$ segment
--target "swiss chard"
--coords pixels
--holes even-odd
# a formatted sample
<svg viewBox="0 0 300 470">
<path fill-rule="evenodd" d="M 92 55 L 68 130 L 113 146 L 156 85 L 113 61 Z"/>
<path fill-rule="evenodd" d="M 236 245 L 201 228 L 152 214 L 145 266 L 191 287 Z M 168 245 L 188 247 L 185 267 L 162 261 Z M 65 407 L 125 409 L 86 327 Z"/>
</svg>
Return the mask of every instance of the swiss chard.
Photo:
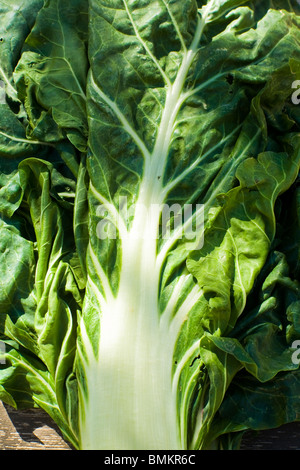
<svg viewBox="0 0 300 470">
<path fill-rule="evenodd" d="M 300 419 L 299 361 L 293 360 L 293 346 L 300 338 L 299 253 L 299 224 L 300 108 L 292 101 L 293 83 L 300 78 L 300 34 L 299 7 L 296 1 L 198 0 L 41 0 L 13 1 L 13 9 L 0 0 L 2 35 L 0 46 L 0 74 L 7 97 L 0 105 L 0 232 L 0 338 L 6 349 L 0 364 L 0 399 L 16 407 L 41 406 L 57 422 L 66 438 L 78 449 L 188 449 L 233 448 L 242 430 L 263 429 Z M 273 394 L 285 403 L 279 406 Z"/>
</svg>

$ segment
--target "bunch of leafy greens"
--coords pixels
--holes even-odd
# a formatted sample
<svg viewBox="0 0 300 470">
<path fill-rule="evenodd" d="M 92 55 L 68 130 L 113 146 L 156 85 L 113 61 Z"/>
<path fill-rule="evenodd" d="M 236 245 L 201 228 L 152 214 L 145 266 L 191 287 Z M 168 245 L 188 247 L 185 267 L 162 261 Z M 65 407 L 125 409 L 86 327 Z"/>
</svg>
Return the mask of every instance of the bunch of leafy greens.
<svg viewBox="0 0 300 470">
<path fill-rule="evenodd" d="M 57 422 L 65 437 L 76 449 L 238 449 L 244 430 L 273 428 L 300 419 L 300 385 L 299 356 L 294 352 L 300 338 L 299 244 L 300 226 L 300 189 L 298 175 L 300 163 L 300 108 L 291 99 L 295 82 L 300 79 L 300 4 L 295 0 L 128 0 L 0 0 L 0 78 L 2 82 L 0 111 L 0 339 L 5 350 L 0 367 L 0 399 L 17 408 L 40 406 Z M 169 217 L 164 221 L 164 208 L 169 207 Z"/>
</svg>

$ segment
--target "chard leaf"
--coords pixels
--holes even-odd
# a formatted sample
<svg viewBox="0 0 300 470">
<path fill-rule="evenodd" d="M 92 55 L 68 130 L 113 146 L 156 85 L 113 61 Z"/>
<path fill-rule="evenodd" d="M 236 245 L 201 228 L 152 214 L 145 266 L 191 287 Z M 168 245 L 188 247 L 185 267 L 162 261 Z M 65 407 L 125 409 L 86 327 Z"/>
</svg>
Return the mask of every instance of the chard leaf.
<svg viewBox="0 0 300 470">
<path fill-rule="evenodd" d="M 85 87 L 87 68 L 87 61 L 85 50 L 87 19 L 86 2 L 79 0 L 72 3 L 72 7 L 67 6 L 61 0 L 48 2 L 40 11 L 35 24 L 25 42 L 22 56 L 15 70 L 14 75 L 20 97 L 25 104 L 31 127 L 41 127 L 41 121 L 50 120 L 46 110 L 52 109 L 52 117 L 60 130 L 64 131 L 67 136 L 76 148 L 85 151 L 86 141 Z M 50 121 L 45 128 L 45 140 L 49 140 L 49 132 L 47 127 L 51 126 Z"/>
<path fill-rule="evenodd" d="M 212 449 L 239 441 L 230 433 L 267 427 L 298 419 L 298 414 L 289 412 L 293 403 L 298 410 L 299 365 L 291 360 L 291 342 L 299 340 L 299 194 L 297 184 L 300 164 L 299 111 L 291 99 L 293 81 L 298 79 L 300 58 L 299 9 L 294 1 L 210 0 L 206 2 L 191 0 L 76 0 L 71 4 L 58 0 L 23 2 L 21 12 L 33 15 L 26 28 L 20 19 L 16 24 L 20 44 L 17 55 L 5 57 L 6 95 L 0 119 L 0 179 L 1 243 L 0 338 L 6 346 L 5 363 L 0 365 L 0 398 L 16 407 L 39 405 L 53 417 L 76 449 Z M 286 408 L 268 421 L 266 413 L 260 421 L 256 408 L 259 394 L 263 396 L 258 410 L 266 404 L 271 389 L 285 398 Z M 247 391 L 249 417 L 237 407 L 244 405 L 243 386 Z"/>
<path fill-rule="evenodd" d="M 18 98 L 17 92 L 13 77 L 13 72 L 16 65 L 25 40 L 35 22 L 36 17 L 43 4 L 43 0 L 16 0 L 12 6 L 5 1 L 0 2 L 1 25 L 0 30 L 0 59 L 1 63 L 0 70 L 0 78 L 4 83 L 7 96 L 14 101 L 20 102 Z"/>
</svg>

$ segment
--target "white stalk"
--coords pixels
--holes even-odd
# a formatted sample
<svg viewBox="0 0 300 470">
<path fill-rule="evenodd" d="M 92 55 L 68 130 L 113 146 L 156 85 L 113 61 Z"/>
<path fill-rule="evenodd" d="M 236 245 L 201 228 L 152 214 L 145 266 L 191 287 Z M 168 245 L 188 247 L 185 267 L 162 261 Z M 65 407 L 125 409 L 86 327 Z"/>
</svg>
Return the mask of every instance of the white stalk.
<svg viewBox="0 0 300 470">
<path fill-rule="evenodd" d="M 176 393 L 172 389 L 172 361 L 174 344 L 169 342 L 168 331 L 159 327 L 158 297 L 158 279 L 153 278 L 156 255 L 156 241 L 155 236 L 157 224 L 150 221 L 145 223 L 143 233 L 134 233 L 140 228 L 138 220 L 131 229 L 130 235 L 122 244 L 123 251 L 122 270 L 118 294 L 114 300 L 108 302 L 101 318 L 101 333 L 99 357 L 92 360 L 86 367 L 86 378 L 88 385 L 88 402 L 85 406 L 85 424 L 80 445 L 84 449 L 181 449 L 176 410 Z"/>
</svg>

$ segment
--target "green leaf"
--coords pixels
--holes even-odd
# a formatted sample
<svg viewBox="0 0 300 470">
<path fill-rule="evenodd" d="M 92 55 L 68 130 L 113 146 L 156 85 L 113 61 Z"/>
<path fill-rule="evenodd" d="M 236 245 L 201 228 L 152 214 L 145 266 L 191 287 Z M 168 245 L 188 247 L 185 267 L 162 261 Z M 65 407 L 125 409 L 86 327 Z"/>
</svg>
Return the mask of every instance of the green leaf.
<svg viewBox="0 0 300 470">
<path fill-rule="evenodd" d="M 35 22 L 36 17 L 43 4 L 43 0 L 16 0 L 12 6 L 5 1 L 0 2 L 1 21 L 0 53 L 0 79 L 4 81 L 7 96 L 14 101 L 18 101 L 17 92 L 13 78 L 13 72 L 16 65 L 25 40 Z"/>
<path fill-rule="evenodd" d="M 125 449 L 182 450 L 238 448 L 242 430 L 267 428 L 298 419 L 299 367 L 292 359 L 293 344 L 300 339 L 299 258 L 299 169 L 300 165 L 299 110 L 293 99 L 300 63 L 299 8 L 296 1 L 216 0 L 98 0 L 65 2 L 61 0 L 29 1 L 9 7 L 0 0 L 0 28 L 9 29 L 0 44 L 0 80 L 4 81 L 0 118 L 0 338 L 6 349 L 0 368 L 0 398 L 15 407 L 39 406 L 47 410 L 76 449 Z M 276 392 L 284 405 L 281 409 L 275 396 L 269 399 L 271 392 Z M 262 410 L 270 403 L 271 417 Z"/>
<path fill-rule="evenodd" d="M 48 126 L 54 127 L 50 118 L 50 114 L 61 131 L 65 133 L 74 146 L 81 150 L 86 150 L 86 128 L 85 93 L 87 66 L 86 48 L 85 50 L 87 18 L 86 2 L 79 0 L 72 3 L 72 7 L 66 5 L 60 0 L 55 1 L 48 1 L 38 14 L 36 22 L 25 42 L 22 56 L 15 70 L 14 75 L 20 97 L 24 101 L 29 118 L 31 127 L 35 128 L 39 125 L 39 133 L 42 134 L 41 121 L 43 121 L 43 132 L 49 139 Z"/>
</svg>

